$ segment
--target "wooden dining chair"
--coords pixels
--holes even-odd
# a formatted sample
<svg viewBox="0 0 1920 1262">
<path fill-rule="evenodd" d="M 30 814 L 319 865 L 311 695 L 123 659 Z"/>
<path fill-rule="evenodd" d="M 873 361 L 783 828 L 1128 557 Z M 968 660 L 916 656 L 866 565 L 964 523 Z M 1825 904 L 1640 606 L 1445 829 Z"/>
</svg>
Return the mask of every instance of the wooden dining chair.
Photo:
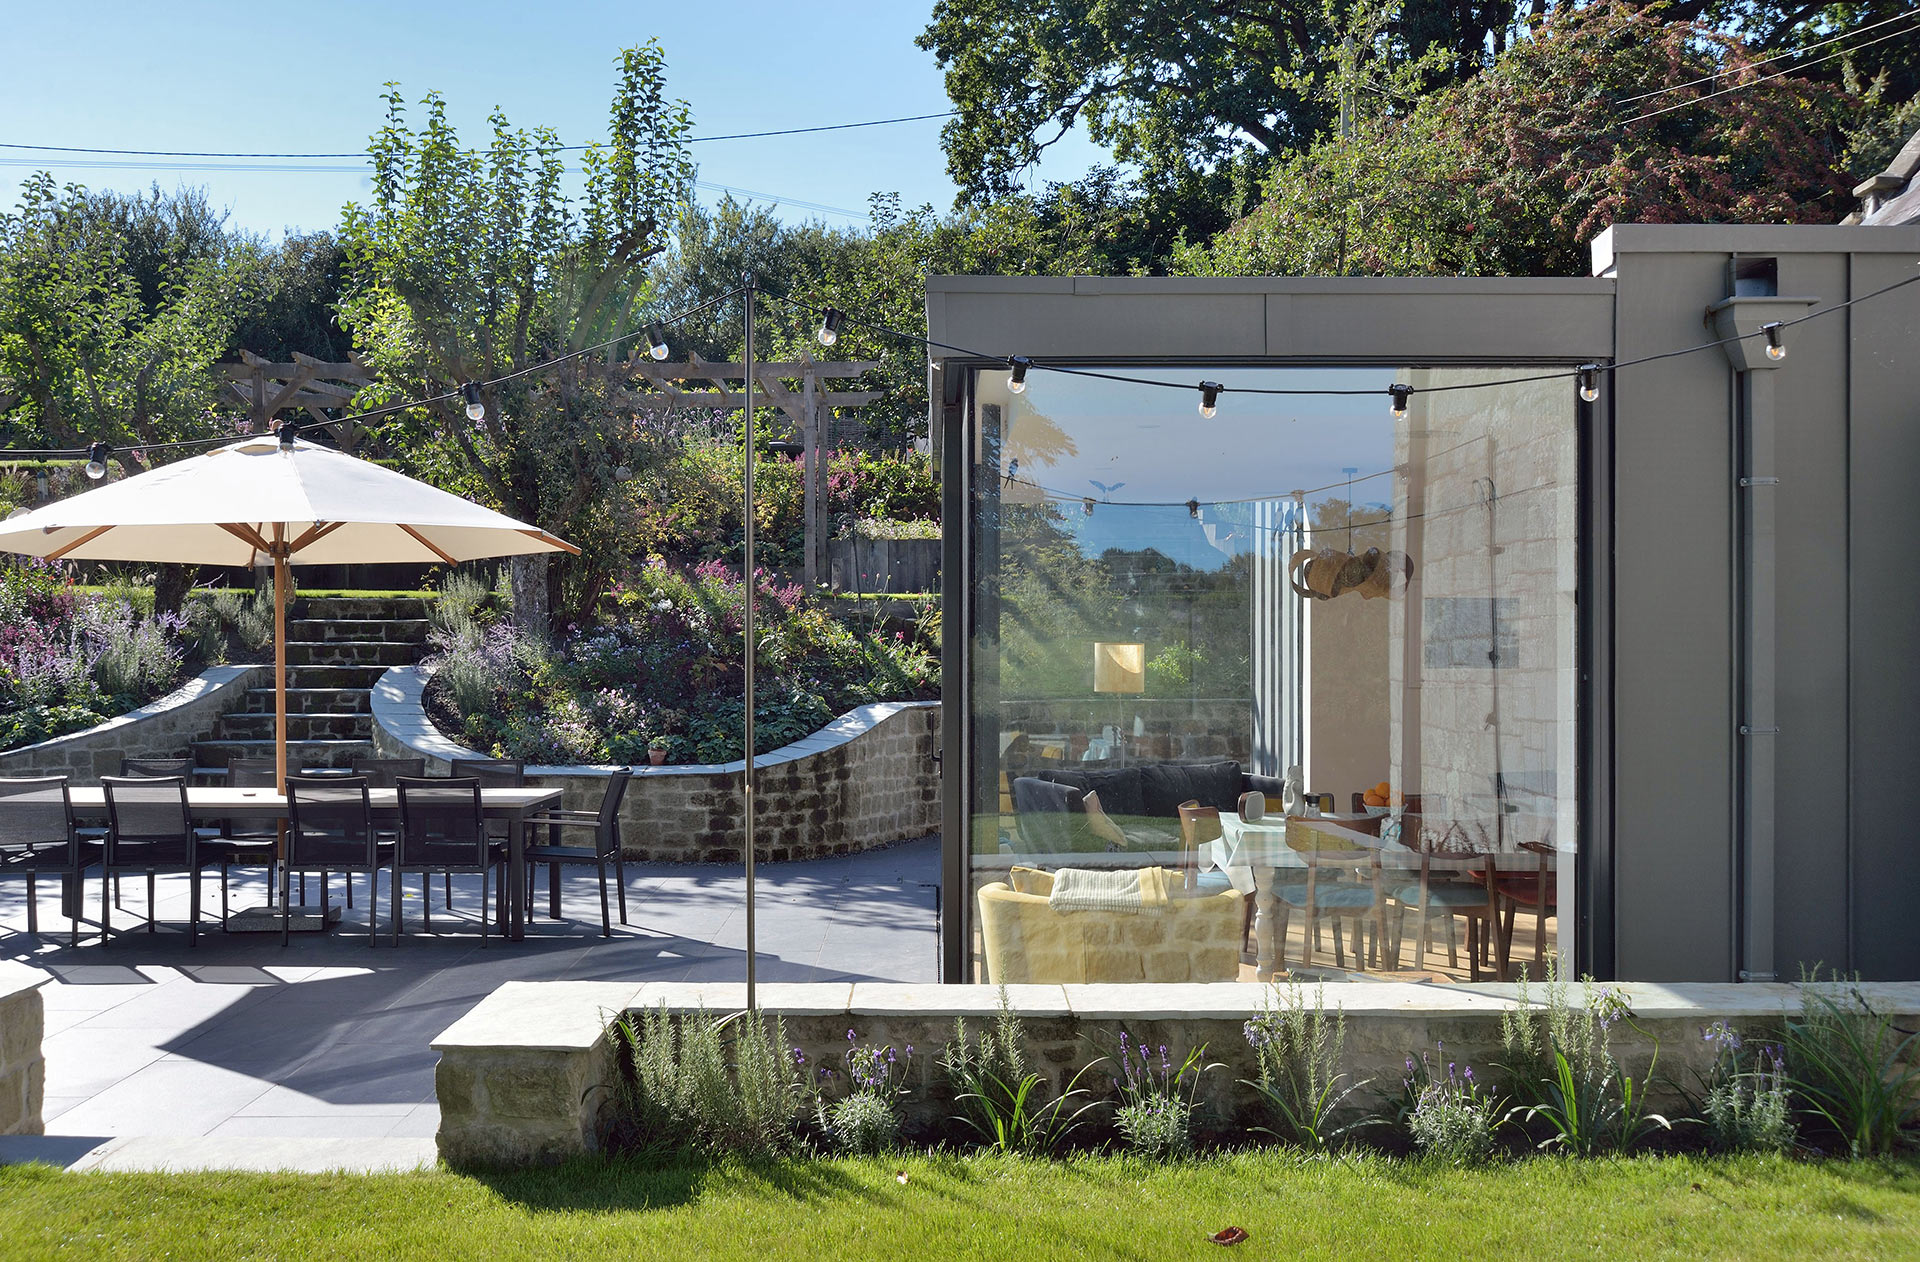
<svg viewBox="0 0 1920 1262">
<path fill-rule="evenodd" d="M 1424 969 L 1431 945 L 1434 921 L 1444 921 L 1449 969 L 1459 970 L 1456 920 L 1466 918 L 1470 980 L 1481 981 L 1481 968 L 1488 963 L 1495 913 L 1493 886 L 1483 870 L 1489 857 L 1462 828 L 1452 822 L 1431 821 L 1407 812 L 1400 817 L 1399 843 L 1418 856 L 1417 881 L 1411 863 L 1404 867 L 1388 867 L 1388 895 L 1392 905 L 1391 950 L 1397 968 L 1406 914 L 1412 913 L 1420 920 L 1412 968 Z"/>
<path fill-rule="evenodd" d="M 1557 915 L 1556 851 L 1549 834 L 1544 840 L 1519 843 L 1523 856 L 1515 859 L 1516 866 L 1499 869 L 1489 864 L 1488 880 L 1501 921 L 1497 935 L 1498 963 L 1502 978 L 1508 977 L 1511 964 L 1511 946 L 1517 912 L 1524 908 L 1535 913 L 1534 977 L 1544 975 L 1548 917 Z"/>
<path fill-rule="evenodd" d="M 1218 841 L 1224 837 L 1219 808 L 1201 805 L 1195 798 L 1177 806 L 1181 831 L 1181 864 L 1186 891 L 1196 895 L 1217 894 L 1233 887 L 1225 873 L 1217 868 L 1201 873 L 1199 866 L 1199 846 L 1204 843 Z M 1255 907 L 1255 896 L 1251 892 L 1244 897 L 1242 952 L 1247 952 L 1250 943 Z"/>
<path fill-rule="evenodd" d="M 1304 883 L 1283 885 L 1276 890 L 1281 914 L 1279 967 L 1285 964 L 1286 920 L 1289 909 L 1303 912 L 1307 917 L 1302 964 L 1311 964 L 1316 931 L 1322 918 L 1330 922 L 1337 968 L 1346 968 L 1341 920 L 1352 921 L 1356 963 L 1363 969 L 1370 960 L 1377 965 L 1380 952 L 1387 940 L 1380 850 L 1376 847 L 1356 845 L 1353 841 L 1303 818 L 1289 817 L 1286 822 L 1286 844 L 1301 860 L 1307 874 Z M 1366 947 L 1364 931 L 1371 922 L 1372 948 Z"/>
</svg>

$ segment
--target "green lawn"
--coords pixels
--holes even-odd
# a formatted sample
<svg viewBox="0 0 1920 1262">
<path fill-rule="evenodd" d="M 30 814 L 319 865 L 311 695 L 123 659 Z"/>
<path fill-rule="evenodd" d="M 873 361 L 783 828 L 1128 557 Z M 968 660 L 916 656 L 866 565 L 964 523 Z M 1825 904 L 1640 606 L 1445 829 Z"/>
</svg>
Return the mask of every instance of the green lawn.
<svg viewBox="0 0 1920 1262">
<path fill-rule="evenodd" d="M 495 1176 L 66 1175 L 44 1167 L 0 1169 L 0 1257 L 15 1258 L 655 1258 L 891 1259 L 1011 1257 L 1152 1259 L 1214 1256 L 1206 1235 L 1232 1223 L 1251 1233 L 1234 1258 L 1450 1259 L 1650 1258 L 1920 1258 L 1920 1162 L 1857 1163 L 1679 1157 L 1583 1162 L 1544 1158 L 1466 1173 L 1375 1157 L 1327 1163 L 1263 1152 L 1162 1169 L 1112 1157 L 1057 1162 L 952 1157 L 651 1168 L 595 1163 Z"/>
</svg>

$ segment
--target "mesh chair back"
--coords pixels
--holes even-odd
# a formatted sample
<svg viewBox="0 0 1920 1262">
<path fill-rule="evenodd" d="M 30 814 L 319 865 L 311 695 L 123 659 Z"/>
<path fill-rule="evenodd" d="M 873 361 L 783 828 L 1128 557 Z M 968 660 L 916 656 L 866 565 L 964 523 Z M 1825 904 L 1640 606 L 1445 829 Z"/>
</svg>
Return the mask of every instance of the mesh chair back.
<svg viewBox="0 0 1920 1262">
<path fill-rule="evenodd" d="M 125 778 L 190 778 L 195 770 L 194 760 L 190 757 L 169 757 L 165 758 L 127 757 L 122 760 L 121 776 Z"/>
<path fill-rule="evenodd" d="M 185 778 L 101 777 L 109 820 L 103 857 L 108 868 L 126 863 L 185 862 L 192 829 Z"/>
<path fill-rule="evenodd" d="M 400 816 L 400 848 L 402 864 L 409 867 L 468 867 L 479 869 L 487 866 L 488 846 L 481 806 L 479 779 L 432 779 L 399 777 L 396 783 Z"/>
<path fill-rule="evenodd" d="M 69 860 L 74 859 L 76 847 L 66 776 L 0 779 L 0 852 L 33 853 L 58 850 Z M 0 863 L 8 857 L 0 854 Z"/>
<path fill-rule="evenodd" d="M 603 858 L 616 856 L 621 848 L 620 821 L 620 807 L 633 773 L 629 768 L 622 768 L 612 773 L 599 808 L 596 833 L 596 851 Z"/>
<path fill-rule="evenodd" d="M 512 788 L 525 787 L 525 762 L 519 759 L 453 759 L 450 773 L 453 778 L 476 778 L 484 788 Z"/>
<path fill-rule="evenodd" d="M 288 777 L 289 828 L 285 865 L 295 869 L 365 869 L 377 864 L 368 780 L 364 777 Z"/>
<path fill-rule="evenodd" d="M 383 788 L 394 788 L 398 779 L 402 777 L 421 777 L 425 775 L 425 758 L 354 758 L 350 767 L 354 776 L 364 777 L 370 787 Z"/>
<path fill-rule="evenodd" d="M 235 757 L 228 761 L 228 786 L 251 788 L 276 786 L 278 778 L 277 762 L 274 758 Z"/>
</svg>

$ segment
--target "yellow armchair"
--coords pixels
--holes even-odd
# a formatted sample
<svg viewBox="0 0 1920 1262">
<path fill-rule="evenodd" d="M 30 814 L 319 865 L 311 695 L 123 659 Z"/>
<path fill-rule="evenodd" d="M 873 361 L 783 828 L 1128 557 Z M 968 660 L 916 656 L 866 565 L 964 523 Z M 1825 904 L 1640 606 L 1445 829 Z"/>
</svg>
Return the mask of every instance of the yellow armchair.
<svg viewBox="0 0 1920 1262">
<path fill-rule="evenodd" d="M 1105 911 L 1055 911 L 1050 905 L 1051 877 L 1041 872 L 1020 873 L 1024 893 L 1003 882 L 989 883 L 978 892 L 977 901 L 989 983 L 1170 982 L 1237 981 L 1243 928 L 1243 896 L 1235 890 L 1169 898 L 1165 910 L 1148 910 L 1135 914 Z"/>
</svg>

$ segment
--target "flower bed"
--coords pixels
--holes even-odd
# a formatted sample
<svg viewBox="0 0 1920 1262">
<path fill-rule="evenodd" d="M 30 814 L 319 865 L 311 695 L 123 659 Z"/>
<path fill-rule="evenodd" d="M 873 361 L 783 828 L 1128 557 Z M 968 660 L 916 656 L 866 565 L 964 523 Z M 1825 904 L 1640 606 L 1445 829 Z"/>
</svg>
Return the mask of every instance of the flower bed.
<svg viewBox="0 0 1920 1262">
<path fill-rule="evenodd" d="M 718 764 L 741 757 L 744 584 L 736 572 L 712 560 L 685 572 L 656 561 L 613 588 L 598 626 L 571 629 L 550 646 L 476 613 L 475 602 L 443 598 L 436 613 L 439 656 L 424 702 L 443 733 L 476 749 L 541 764 L 645 763 L 650 748 L 664 750 L 668 762 Z M 878 634 L 857 635 L 794 586 L 775 583 L 763 574 L 759 580 L 755 726 L 756 752 L 767 753 L 822 728 L 837 715 L 872 702 L 930 699 L 937 695 L 937 650 L 927 625 L 883 627 Z"/>
</svg>

